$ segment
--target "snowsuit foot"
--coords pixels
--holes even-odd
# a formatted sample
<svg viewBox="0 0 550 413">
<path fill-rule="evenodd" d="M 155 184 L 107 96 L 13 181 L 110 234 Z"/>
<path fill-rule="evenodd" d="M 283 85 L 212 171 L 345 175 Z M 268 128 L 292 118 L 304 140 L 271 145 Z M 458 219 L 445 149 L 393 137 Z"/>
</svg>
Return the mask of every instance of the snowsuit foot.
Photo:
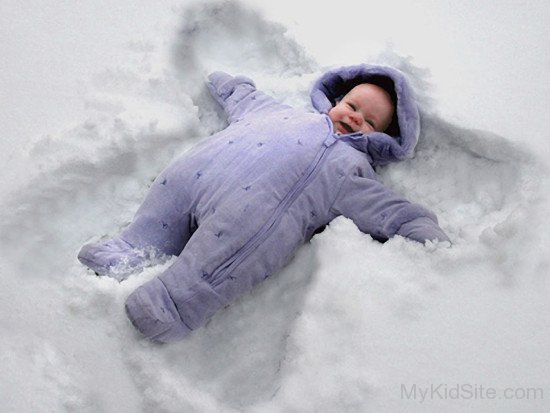
<svg viewBox="0 0 550 413">
<path fill-rule="evenodd" d="M 154 258 L 159 255 L 152 249 L 137 249 L 120 237 L 116 237 L 108 240 L 84 245 L 78 255 L 79 261 L 91 269 L 99 276 L 108 275 L 120 281 L 126 278 L 132 273 L 146 266 Z"/>
<path fill-rule="evenodd" d="M 157 278 L 137 288 L 128 298 L 125 305 L 126 312 L 129 319 L 137 330 L 151 341 L 159 343 L 165 343 L 178 340 L 188 335 L 192 331 L 182 321 L 175 306 L 173 301 L 161 280 Z"/>
</svg>

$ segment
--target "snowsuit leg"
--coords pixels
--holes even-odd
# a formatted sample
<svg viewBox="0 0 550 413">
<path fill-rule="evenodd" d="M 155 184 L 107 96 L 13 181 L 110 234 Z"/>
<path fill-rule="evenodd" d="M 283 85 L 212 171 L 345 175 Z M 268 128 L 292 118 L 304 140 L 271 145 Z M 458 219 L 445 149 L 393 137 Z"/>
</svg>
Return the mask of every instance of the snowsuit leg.
<svg viewBox="0 0 550 413">
<path fill-rule="evenodd" d="M 181 253 L 171 266 L 156 278 L 145 283 L 130 294 L 126 301 L 126 312 L 133 325 L 147 338 L 156 342 L 171 342 L 180 339 L 202 325 L 217 311 L 228 303 L 211 286 L 207 280 L 209 272 L 227 258 L 227 253 L 220 255 L 212 239 L 215 235 L 208 224 L 204 222 L 195 232 Z M 223 250 L 228 251 L 227 247 L 220 245 Z"/>
<path fill-rule="evenodd" d="M 118 235 L 136 248 L 154 248 L 164 255 L 177 255 L 181 252 L 195 229 L 193 219 L 190 214 L 190 202 L 184 183 L 168 169 L 156 178 L 142 204 L 136 213 L 131 224 Z"/>
<path fill-rule="evenodd" d="M 213 271 L 239 255 L 227 254 L 230 250 L 228 246 L 220 245 L 224 253 L 217 249 L 215 235 L 211 230 L 210 225 L 201 225 L 192 237 L 174 264 L 158 277 L 140 286 L 126 300 L 126 312 L 135 327 L 150 340 L 158 342 L 172 342 L 180 339 L 201 326 L 220 309 L 253 288 L 257 284 L 284 266 L 303 242 L 303 238 L 299 232 L 289 233 L 287 226 L 292 218 L 287 216 L 273 232 L 248 256 L 223 278 L 212 280 Z"/>
<path fill-rule="evenodd" d="M 177 168 L 168 167 L 153 183 L 144 201 L 136 213 L 131 224 L 118 235 L 108 240 L 90 244 L 84 245 L 78 255 L 79 260 L 100 275 L 111 275 L 117 278 L 121 279 L 155 259 L 167 255 L 178 255 L 195 230 L 194 220 L 190 213 L 190 204 L 185 185 L 185 181 L 177 176 Z"/>
</svg>

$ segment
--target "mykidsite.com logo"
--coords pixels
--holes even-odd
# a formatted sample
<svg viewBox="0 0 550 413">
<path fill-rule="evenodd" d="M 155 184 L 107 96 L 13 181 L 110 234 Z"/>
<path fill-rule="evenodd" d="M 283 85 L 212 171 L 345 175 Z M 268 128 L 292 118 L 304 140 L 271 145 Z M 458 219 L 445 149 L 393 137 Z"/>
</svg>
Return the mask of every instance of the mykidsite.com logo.
<svg viewBox="0 0 550 413">
<path fill-rule="evenodd" d="M 401 384 L 401 399 L 413 400 L 422 403 L 432 400 L 507 400 L 540 400 L 544 399 L 544 392 L 542 388 L 532 387 L 505 387 L 499 388 L 486 386 L 479 384 L 457 384 L 433 383 L 428 385 L 408 384 Z"/>
</svg>

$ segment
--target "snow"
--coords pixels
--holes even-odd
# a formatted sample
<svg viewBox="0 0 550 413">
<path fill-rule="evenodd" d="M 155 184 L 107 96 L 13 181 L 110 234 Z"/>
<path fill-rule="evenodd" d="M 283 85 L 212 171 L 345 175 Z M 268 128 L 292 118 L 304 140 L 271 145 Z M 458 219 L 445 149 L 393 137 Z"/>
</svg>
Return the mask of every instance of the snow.
<svg viewBox="0 0 550 413">
<path fill-rule="evenodd" d="M 549 410 L 550 310 L 547 249 L 550 245 L 549 138 L 545 125 L 550 104 L 550 58 L 548 50 L 550 8 L 544 1 L 519 2 L 383 2 L 345 1 L 321 8 L 319 2 L 236 2 L 118 1 L 55 2 L 37 8 L 34 2 L 4 0 L 0 6 L 2 70 L 0 80 L 2 161 L 0 227 L 0 298 L 1 356 L 0 401 L 5 412 L 182 412 L 271 412 L 460 411 L 541 412 Z M 134 288 L 159 274 L 170 262 L 144 270 L 123 282 L 95 277 L 75 260 L 82 243 L 116 233 L 131 220 L 152 179 L 176 156 L 225 124 L 202 84 L 209 70 L 224 70 L 254 77 L 259 87 L 292 105 L 311 110 L 308 95 L 310 85 L 327 67 L 376 61 L 396 66 L 412 76 L 423 114 L 423 135 L 414 159 L 382 170 L 384 181 L 402 194 L 433 209 L 453 241 L 452 248 L 419 244 L 397 237 L 382 245 L 360 232 L 350 220 L 338 218 L 299 251 L 289 266 L 220 313 L 185 341 L 162 347 L 142 340 L 124 316 L 123 301 Z M 453 398 L 455 387 L 496 390 L 496 399 L 465 391 Z M 419 391 L 432 385 L 439 390 L 423 399 Z M 503 396 L 507 387 L 517 391 L 511 400 Z M 414 388 L 418 398 L 404 396 Z"/>
</svg>

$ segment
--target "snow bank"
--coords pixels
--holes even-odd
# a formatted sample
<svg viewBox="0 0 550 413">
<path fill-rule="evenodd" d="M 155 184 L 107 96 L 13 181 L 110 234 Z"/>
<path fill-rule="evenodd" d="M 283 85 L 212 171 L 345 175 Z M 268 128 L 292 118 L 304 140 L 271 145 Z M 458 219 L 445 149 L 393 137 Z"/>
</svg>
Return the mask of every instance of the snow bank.
<svg viewBox="0 0 550 413">
<path fill-rule="evenodd" d="M 411 76 L 421 102 L 423 133 L 415 159 L 381 170 L 384 181 L 404 195 L 433 209 L 455 244 L 449 249 L 422 245 L 397 237 L 382 245 L 359 231 L 350 220 L 339 218 L 300 250 L 290 266 L 224 310 L 186 341 L 164 347 L 142 341 L 124 316 L 123 302 L 133 289 L 160 273 L 170 262 L 146 270 L 121 283 L 92 275 L 74 259 L 82 243 L 117 232 L 128 223 L 155 176 L 173 159 L 203 137 L 225 126 L 224 120 L 202 84 L 207 72 L 219 69 L 253 76 L 259 87 L 292 105 L 311 110 L 307 96 L 312 82 L 325 68 L 299 44 L 281 24 L 271 22 L 255 9 L 231 1 L 171 8 L 179 23 L 178 30 L 169 25 L 149 33 L 149 37 L 129 43 L 115 66 L 99 67 L 90 80 L 84 98 L 87 116 L 62 130 L 37 137 L 20 148 L 26 170 L 6 187 L 0 218 L 0 240 L 3 253 L 0 294 L 2 374 L 0 396 L 5 411 L 67 411 L 264 412 L 465 411 L 545 411 L 549 403 L 544 400 L 448 398 L 411 399 L 403 396 L 403 387 L 466 384 L 498 388 L 543 388 L 547 399 L 550 385 L 548 374 L 550 311 L 547 250 L 550 245 L 548 171 L 532 149 L 504 136 L 451 122 L 442 115 L 430 89 L 431 73 L 410 58 L 386 49 L 372 59 L 398 67 Z"/>
</svg>

